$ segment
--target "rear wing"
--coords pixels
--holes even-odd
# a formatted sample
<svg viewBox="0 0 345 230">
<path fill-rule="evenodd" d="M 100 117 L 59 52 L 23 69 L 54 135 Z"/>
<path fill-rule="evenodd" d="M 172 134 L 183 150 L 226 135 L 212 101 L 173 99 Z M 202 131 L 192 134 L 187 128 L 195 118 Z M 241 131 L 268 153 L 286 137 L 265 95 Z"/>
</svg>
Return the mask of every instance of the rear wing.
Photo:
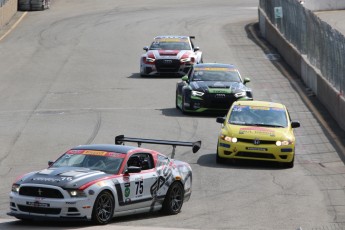
<svg viewBox="0 0 345 230">
<path fill-rule="evenodd" d="M 188 146 L 192 147 L 193 154 L 194 153 L 195 153 L 200 149 L 201 145 L 201 141 L 191 142 L 174 141 L 168 140 L 147 139 L 141 138 L 125 137 L 124 135 L 119 135 L 115 137 L 115 144 L 117 145 L 121 145 L 125 143 L 123 142 L 134 142 L 138 144 L 138 147 L 140 147 L 142 143 L 156 144 L 165 145 L 171 145 L 173 148 L 171 156 L 171 158 L 174 158 L 176 146 Z"/>
<path fill-rule="evenodd" d="M 195 36 L 190 36 L 189 35 L 190 39 L 195 39 Z"/>
</svg>

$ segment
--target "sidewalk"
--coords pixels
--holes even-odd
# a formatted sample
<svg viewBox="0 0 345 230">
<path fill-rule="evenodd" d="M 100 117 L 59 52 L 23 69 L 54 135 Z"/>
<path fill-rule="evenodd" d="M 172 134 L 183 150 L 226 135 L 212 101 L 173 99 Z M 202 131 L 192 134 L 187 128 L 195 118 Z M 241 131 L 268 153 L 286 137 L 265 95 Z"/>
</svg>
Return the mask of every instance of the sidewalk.
<svg viewBox="0 0 345 230">
<path fill-rule="evenodd" d="M 314 12 L 320 19 L 326 22 L 333 28 L 337 30 L 344 35 L 345 33 L 345 10 L 339 10 L 335 11 L 324 11 Z"/>
</svg>

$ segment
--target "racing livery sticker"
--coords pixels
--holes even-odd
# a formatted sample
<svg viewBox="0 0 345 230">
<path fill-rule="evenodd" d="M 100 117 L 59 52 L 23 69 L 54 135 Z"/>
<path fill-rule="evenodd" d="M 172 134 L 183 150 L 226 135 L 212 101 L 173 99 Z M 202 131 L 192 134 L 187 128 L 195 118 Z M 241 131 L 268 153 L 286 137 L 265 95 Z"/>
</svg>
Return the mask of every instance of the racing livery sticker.
<svg viewBox="0 0 345 230">
<path fill-rule="evenodd" d="M 265 127 L 244 127 L 239 129 L 239 134 L 249 134 L 264 135 L 274 137 L 275 135 L 275 131 L 271 129 L 263 128 Z"/>
</svg>

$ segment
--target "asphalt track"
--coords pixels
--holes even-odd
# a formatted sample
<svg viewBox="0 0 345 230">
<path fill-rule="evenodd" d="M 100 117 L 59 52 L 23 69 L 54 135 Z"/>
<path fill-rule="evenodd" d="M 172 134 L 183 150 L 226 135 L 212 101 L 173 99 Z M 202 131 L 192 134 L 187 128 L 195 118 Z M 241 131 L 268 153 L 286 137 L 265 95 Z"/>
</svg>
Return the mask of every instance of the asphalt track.
<svg viewBox="0 0 345 230">
<path fill-rule="evenodd" d="M 192 141 L 203 140 L 202 149 L 194 155 L 186 148 L 177 148 L 176 158 L 189 162 L 192 166 L 194 174 L 192 199 L 184 205 L 180 214 L 173 216 L 163 216 L 157 213 L 118 218 L 103 229 L 298 229 L 343 229 L 345 220 L 344 165 L 340 157 L 342 153 L 330 133 L 327 115 L 279 57 L 275 50 L 255 36 L 255 23 L 257 19 L 257 1 L 191 1 L 173 1 L 163 4 L 159 1 L 100 1 L 97 6 L 94 1 L 83 0 L 53 2 L 51 9 L 43 12 L 31 12 L 0 41 L 0 81 L 0 143 L 2 147 L 0 154 L 0 229 L 97 229 L 85 223 L 23 223 L 5 215 L 8 210 L 8 192 L 14 178 L 25 172 L 45 167 L 47 162 L 74 145 L 93 143 L 112 143 L 115 135 L 124 134 L 128 136 Z M 184 115 L 174 107 L 176 78 L 140 78 L 138 74 L 139 57 L 143 46 L 148 45 L 154 35 L 173 33 L 196 35 L 196 42 L 204 52 L 204 61 L 235 63 L 244 77 L 250 77 L 252 81 L 249 85 L 253 90 L 255 99 L 284 102 L 288 107 L 292 118 L 301 122 L 302 127 L 296 130 L 296 166 L 292 169 L 281 169 L 271 164 L 240 163 L 236 165 L 216 165 L 215 157 L 216 138 L 220 127 L 215 121 L 215 116 Z M 154 147 L 168 155 L 171 150 L 167 147 Z M 15 16 L 21 18 L 22 12 Z M 53 227 L 58 224 L 63 227 Z"/>
</svg>

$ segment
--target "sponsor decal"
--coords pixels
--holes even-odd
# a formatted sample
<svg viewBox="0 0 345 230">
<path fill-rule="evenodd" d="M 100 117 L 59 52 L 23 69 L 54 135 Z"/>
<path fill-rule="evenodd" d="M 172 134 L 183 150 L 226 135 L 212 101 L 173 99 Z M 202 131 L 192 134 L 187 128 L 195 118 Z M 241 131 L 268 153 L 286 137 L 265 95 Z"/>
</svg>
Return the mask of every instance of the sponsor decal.
<svg viewBox="0 0 345 230">
<path fill-rule="evenodd" d="M 27 202 L 25 203 L 29 206 L 38 207 L 46 207 L 44 208 L 49 207 L 50 207 L 50 204 L 48 203 L 41 203 L 38 201 L 34 201 L 36 202 Z"/>
<path fill-rule="evenodd" d="M 126 187 L 130 187 L 130 183 L 128 182 L 129 183 L 125 183 L 124 186 Z"/>
<path fill-rule="evenodd" d="M 270 110 L 270 108 L 269 107 L 259 106 L 250 106 L 249 108 L 252 110 Z"/>
<path fill-rule="evenodd" d="M 76 202 L 66 202 L 67 205 L 72 205 L 76 204 Z"/>
<path fill-rule="evenodd" d="M 245 149 L 255 151 L 267 151 L 267 148 L 263 148 L 253 147 L 248 147 Z"/>
<path fill-rule="evenodd" d="M 36 177 L 31 180 L 35 181 L 39 181 L 50 182 L 58 182 L 62 180 L 59 178 L 48 178 L 40 177 Z"/>
<path fill-rule="evenodd" d="M 125 189 L 125 195 L 124 193 L 125 197 L 128 197 L 130 194 L 130 189 L 131 188 L 127 187 Z"/>
<path fill-rule="evenodd" d="M 89 150 L 85 150 L 83 153 L 83 154 L 88 155 L 90 155 L 103 156 L 107 155 L 108 152 L 102 151 Z"/>
<path fill-rule="evenodd" d="M 98 181 L 100 182 L 96 183 L 98 186 L 102 187 L 106 185 L 107 184 L 103 181 Z"/>
<path fill-rule="evenodd" d="M 188 38 L 171 38 L 167 37 L 165 38 L 156 38 L 154 42 L 156 43 L 163 42 L 187 42 L 188 40 Z"/>
<path fill-rule="evenodd" d="M 275 131 L 271 129 L 269 129 L 262 127 L 243 127 L 245 128 L 241 128 L 240 127 L 239 134 L 247 134 L 264 135 L 274 137 L 275 135 Z"/>
</svg>

